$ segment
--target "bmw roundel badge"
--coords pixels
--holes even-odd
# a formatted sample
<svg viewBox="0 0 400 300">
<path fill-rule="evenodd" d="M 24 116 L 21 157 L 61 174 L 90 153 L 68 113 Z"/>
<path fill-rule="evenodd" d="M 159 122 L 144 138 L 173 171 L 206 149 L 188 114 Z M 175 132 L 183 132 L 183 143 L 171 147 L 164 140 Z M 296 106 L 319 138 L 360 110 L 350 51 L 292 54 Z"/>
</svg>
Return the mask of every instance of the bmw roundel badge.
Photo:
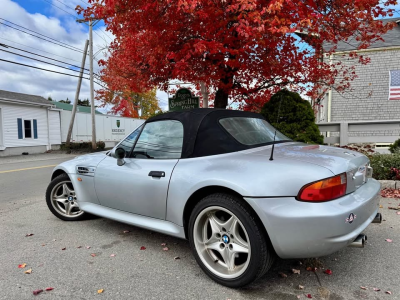
<svg viewBox="0 0 400 300">
<path fill-rule="evenodd" d="M 352 222 L 356 219 L 356 215 L 352 213 L 351 212 L 348 218 L 346 218 L 346 223 L 350 223 L 348 224 L 354 223 Z"/>
<path fill-rule="evenodd" d="M 226 244 L 230 243 L 229 242 L 229 237 L 226 235 L 225 234 L 222 238 L 222 241 Z"/>
</svg>

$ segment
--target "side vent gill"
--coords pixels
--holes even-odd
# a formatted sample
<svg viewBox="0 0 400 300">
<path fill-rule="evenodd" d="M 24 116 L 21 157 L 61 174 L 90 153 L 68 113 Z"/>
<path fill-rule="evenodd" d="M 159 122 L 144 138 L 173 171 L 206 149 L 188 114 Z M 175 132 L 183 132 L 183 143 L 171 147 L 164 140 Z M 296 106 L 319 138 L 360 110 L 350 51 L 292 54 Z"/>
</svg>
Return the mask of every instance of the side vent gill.
<svg viewBox="0 0 400 300">
<path fill-rule="evenodd" d="M 88 176 L 92 176 L 93 178 L 95 171 L 95 167 L 89 167 L 77 166 L 77 173 L 81 175 Z"/>
</svg>

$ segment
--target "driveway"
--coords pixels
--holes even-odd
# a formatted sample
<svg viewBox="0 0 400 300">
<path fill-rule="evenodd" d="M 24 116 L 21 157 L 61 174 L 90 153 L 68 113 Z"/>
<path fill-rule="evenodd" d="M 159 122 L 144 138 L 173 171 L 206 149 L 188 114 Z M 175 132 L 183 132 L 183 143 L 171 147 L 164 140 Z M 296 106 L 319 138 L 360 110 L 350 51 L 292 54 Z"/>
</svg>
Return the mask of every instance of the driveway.
<svg viewBox="0 0 400 300">
<path fill-rule="evenodd" d="M 333 255 L 315 261 L 277 260 L 270 272 L 250 286 L 236 290 L 223 287 L 210 280 L 197 265 L 191 253 L 188 242 L 160 234 L 100 218 L 79 222 L 64 222 L 54 217 L 49 211 L 44 200 L 44 194 L 52 168 L 47 166 L 72 158 L 71 156 L 57 157 L 43 156 L 44 159 L 25 160 L 22 164 L 18 160 L 0 161 L 0 299 L 209 299 L 302 299 L 307 299 L 308 293 L 314 299 L 400 299 L 399 271 L 400 267 L 400 216 L 393 210 L 388 210 L 387 206 L 398 206 L 400 200 L 381 198 L 382 211 L 385 221 L 381 224 L 371 224 L 364 233 L 369 237 L 365 249 L 347 248 Z M 33 296 L 32 291 L 48 287 L 55 289 Z M 306 270 L 306 266 L 318 266 L 317 272 Z M 331 269 L 332 275 L 326 275 L 324 269 Z M 293 274 L 292 269 L 300 270 L 300 274 Z M 29 170 L 17 171 L 31 165 Z M 17 267 L 26 262 L 26 268 Z M 31 268 L 31 274 L 23 273 Z M 287 277 L 278 273 L 283 272 Z M 384 293 L 390 291 L 391 295 Z"/>
</svg>

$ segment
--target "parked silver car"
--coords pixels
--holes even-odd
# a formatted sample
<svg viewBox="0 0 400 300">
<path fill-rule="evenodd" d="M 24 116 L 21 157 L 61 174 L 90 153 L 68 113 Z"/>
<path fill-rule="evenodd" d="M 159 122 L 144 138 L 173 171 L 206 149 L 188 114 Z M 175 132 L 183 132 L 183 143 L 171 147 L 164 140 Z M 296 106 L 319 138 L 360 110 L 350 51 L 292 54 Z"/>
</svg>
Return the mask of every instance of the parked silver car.
<svg viewBox="0 0 400 300">
<path fill-rule="evenodd" d="M 110 152 L 84 155 L 58 165 L 54 170 L 46 194 L 47 205 L 54 215 L 65 221 L 83 220 L 89 213 L 188 240 L 198 263 L 207 275 L 221 284 L 231 287 L 239 287 L 250 283 L 268 271 L 276 255 L 282 258 L 304 258 L 328 255 L 348 245 L 363 245 L 365 238 L 361 233 L 374 220 L 378 217 L 380 184 L 372 178 L 368 158 L 360 153 L 332 147 L 305 144 L 294 142 L 276 130 L 258 114 L 239 111 L 212 109 L 196 109 L 187 111 L 167 113 L 151 118 L 130 134 Z"/>
</svg>

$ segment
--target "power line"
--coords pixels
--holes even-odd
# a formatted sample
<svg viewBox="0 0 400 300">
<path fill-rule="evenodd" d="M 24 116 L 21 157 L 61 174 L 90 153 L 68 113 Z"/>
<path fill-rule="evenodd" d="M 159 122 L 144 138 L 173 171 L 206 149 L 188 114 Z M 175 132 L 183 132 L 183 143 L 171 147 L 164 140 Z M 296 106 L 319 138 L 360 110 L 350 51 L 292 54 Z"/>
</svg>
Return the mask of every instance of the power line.
<svg viewBox="0 0 400 300">
<path fill-rule="evenodd" d="M 79 73 L 81 71 L 71 69 L 67 67 L 66 67 L 51 63 L 42 60 L 36 59 L 28 56 L 22 55 L 11 51 L 3 50 L 5 49 L 0 49 L 0 51 L 6 52 L 9 53 L 33 60 L 44 63 L 55 66 L 61 68 L 69 70 L 74 72 L 78 72 Z M 84 73 L 85 75 L 89 75 L 90 74 Z"/>
<path fill-rule="evenodd" d="M 28 51 L 18 48 L 4 44 L 1 44 L 0 42 L 0 46 L 5 46 L 6 48 L 10 48 L 15 49 L 19 51 L 25 52 L 31 54 L 41 57 L 58 62 L 72 66 L 80 69 L 81 67 L 74 65 L 70 63 L 58 60 L 45 56 Z M 89 70 L 89 69 L 84 68 L 84 70 L 90 71 Z M 0 50 L 2 50 L 1 48 Z"/>
<path fill-rule="evenodd" d="M 58 6 L 47 0 L 42 0 L 57 8 L 74 17 L 75 19 L 76 17 L 76 16 L 63 9 Z"/>
<path fill-rule="evenodd" d="M 14 64 L 28 67 L 45 71 L 55 73 L 79 78 L 81 76 L 70 74 L 65 73 L 51 70 L 42 68 L 29 65 L 24 64 L 11 61 L 2 59 L 0 57 L 0 61 L 2 61 Z M 84 79 L 88 79 L 90 78 L 82 77 Z"/>
<path fill-rule="evenodd" d="M 71 49 L 69 45 L 67 48 L 67 46 L 54 42 L 41 37 L 25 31 L 11 26 L 7 24 L 0 22 L 0 24 L 4 25 L 16 30 L 20 31 L 24 33 L 35 37 L 48 42 L 51 43 L 52 43 L 61 47 L 63 47 L 67 49 L 81 53 L 83 53 L 83 51 L 81 50 L 77 50 L 72 48 Z"/>
<path fill-rule="evenodd" d="M 58 2 L 62 4 L 75 12 L 75 8 L 73 8 L 69 6 L 63 2 L 59 0 L 55 0 Z"/>
<path fill-rule="evenodd" d="M 15 44 L 23 46 L 29 48 L 49 54 L 66 59 L 77 62 L 79 63 L 80 62 L 74 59 L 62 56 L 49 52 L 36 48 L 23 44 L 7 39 L 3 37 L 0 37 L 0 38 L 5 40 L 9 42 L 15 43 Z M 85 65 L 88 64 L 87 62 Z"/>
<path fill-rule="evenodd" d="M 73 48 L 80 51 L 80 52 L 84 52 L 78 48 L 68 44 L 55 39 L 40 33 L 22 26 L 7 20 L 3 18 L 0 18 L 0 19 L 13 25 L 24 29 L 39 35 L 51 40 L 52 40 L 60 44 L 62 44 L 71 48 Z M 14 28 L 6 24 L 2 24 L 12 28 Z"/>
</svg>

